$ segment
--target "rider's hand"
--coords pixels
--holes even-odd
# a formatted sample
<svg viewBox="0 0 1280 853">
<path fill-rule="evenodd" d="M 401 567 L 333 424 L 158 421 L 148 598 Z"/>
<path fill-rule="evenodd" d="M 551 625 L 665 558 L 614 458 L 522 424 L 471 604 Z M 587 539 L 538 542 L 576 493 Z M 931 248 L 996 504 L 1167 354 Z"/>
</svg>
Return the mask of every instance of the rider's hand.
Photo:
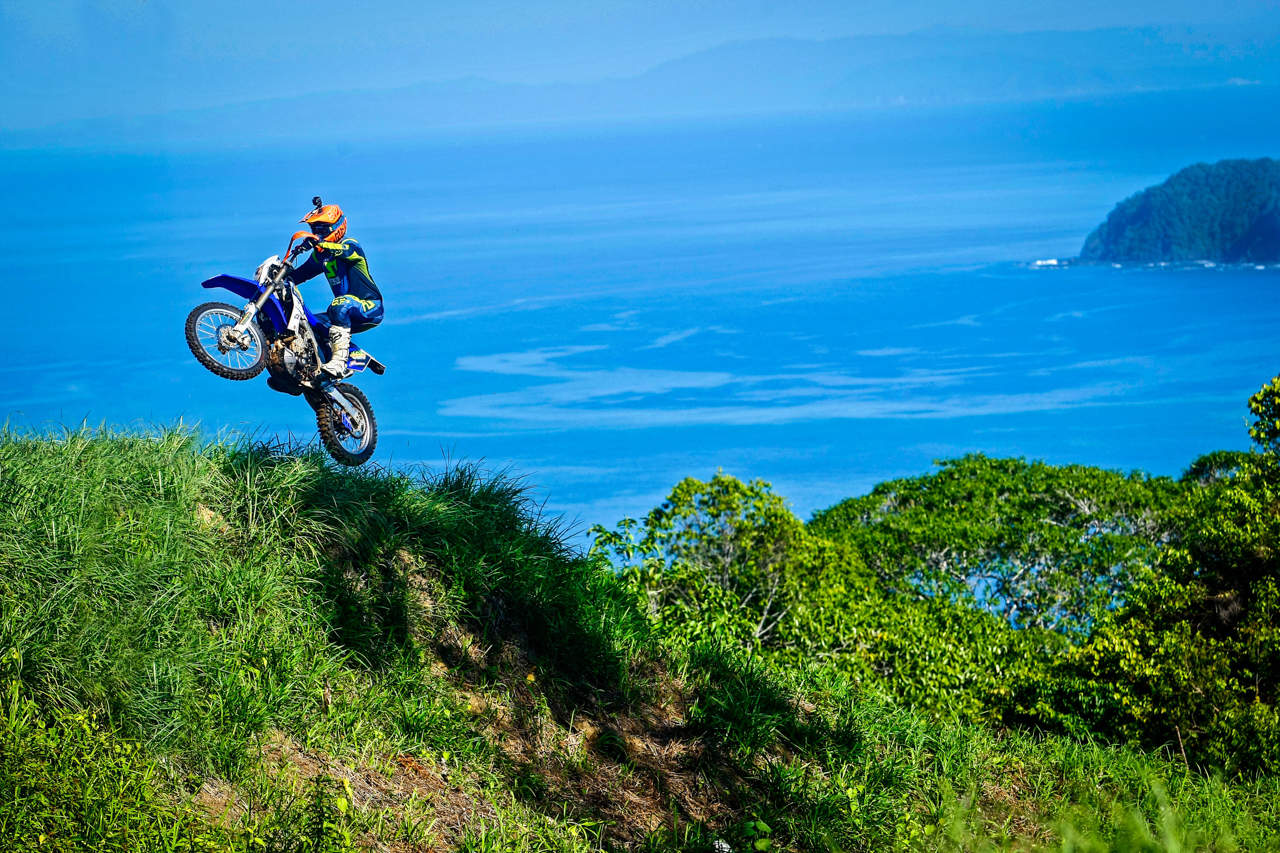
<svg viewBox="0 0 1280 853">
<path fill-rule="evenodd" d="M 314 236 L 307 236 L 302 239 L 299 245 L 302 250 L 314 249 L 318 244 L 320 242 L 318 238 Z"/>
</svg>

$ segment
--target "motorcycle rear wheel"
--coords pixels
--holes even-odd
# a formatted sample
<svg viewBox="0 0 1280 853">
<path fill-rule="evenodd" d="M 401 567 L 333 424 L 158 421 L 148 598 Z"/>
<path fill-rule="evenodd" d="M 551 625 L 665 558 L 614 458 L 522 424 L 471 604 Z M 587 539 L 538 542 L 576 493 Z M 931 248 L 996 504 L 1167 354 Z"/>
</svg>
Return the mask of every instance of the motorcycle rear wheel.
<svg viewBox="0 0 1280 853">
<path fill-rule="evenodd" d="M 246 338 L 239 345 L 227 343 L 223 334 L 240 320 L 241 310 L 222 302 L 209 302 L 196 307 L 187 316 L 185 327 L 186 340 L 190 350 L 200 363 L 216 375 L 233 380 L 246 380 L 254 378 L 264 369 L 266 350 L 263 335 L 256 323 L 250 322 L 245 331 Z"/>
<path fill-rule="evenodd" d="M 306 396 L 316 413 L 317 425 L 322 442 L 330 456 L 340 464 L 347 466 L 359 466 L 370 459 L 376 447 L 377 439 L 376 419 L 368 399 L 357 386 L 347 383 L 340 383 L 334 386 L 359 413 L 364 421 L 364 429 L 357 429 L 343 410 L 323 394 L 312 392 Z"/>
</svg>

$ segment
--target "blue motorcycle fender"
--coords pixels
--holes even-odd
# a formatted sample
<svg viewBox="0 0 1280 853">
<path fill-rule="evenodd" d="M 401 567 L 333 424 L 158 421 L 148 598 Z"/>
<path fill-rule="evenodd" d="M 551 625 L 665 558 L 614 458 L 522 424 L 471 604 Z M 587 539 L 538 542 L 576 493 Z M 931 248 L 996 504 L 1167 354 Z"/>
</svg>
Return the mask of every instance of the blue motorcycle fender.
<svg viewBox="0 0 1280 853">
<path fill-rule="evenodd" d="M 247 301 L 255 299 L 261 295 L 263 289 L 256 281 L 236 276 L 223 274 L 203 281 L 200 285 L 205 288 L 221 288 L 226 289 Z M 283 332 L 287 327 L 288 322 L 281 303 L 273 294 L 264 305 L 261 312 L 265 315 L 276 332 Z"/>
</svg>

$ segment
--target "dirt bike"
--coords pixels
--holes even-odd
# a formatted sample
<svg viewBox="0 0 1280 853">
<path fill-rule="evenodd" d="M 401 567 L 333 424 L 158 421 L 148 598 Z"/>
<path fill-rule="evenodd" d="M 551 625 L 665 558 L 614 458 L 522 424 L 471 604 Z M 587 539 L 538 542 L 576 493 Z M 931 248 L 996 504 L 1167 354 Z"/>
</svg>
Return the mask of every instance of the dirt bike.
<svg viewBox="0 0 1280 853">
<path fill-rule="evenodd" d="M 311 232 L 298 231 L 291 238 L 283 259 L 274 255 L 261 263 L 253 280 L 224 274 L 202 281 L 202 288 L 223 288 L 249 301 L 242 309 L 223 302 L 209 302 L 195 307 L 186 318 L 185 331 L 187 344 L 198 361 L 216 375 L 233 380 L 250 380 L 267 369 L 274 389 L 305 398 L 315 412 L 318 430 L 325 448 L 336 462 L 353 467 L 365 463 L 373 454 L 377 440 L 376 418 L 365 394 L 354 385 L 341 380 L 367 369 L 381 376 L 386 367 L 352 342 L 344 376 L 334 377 L 317 369 L 331 357 L 325 325 L 305 306 L 300 291 L 287 277 L 295 258 L 307 250 Z"/>
</svg>

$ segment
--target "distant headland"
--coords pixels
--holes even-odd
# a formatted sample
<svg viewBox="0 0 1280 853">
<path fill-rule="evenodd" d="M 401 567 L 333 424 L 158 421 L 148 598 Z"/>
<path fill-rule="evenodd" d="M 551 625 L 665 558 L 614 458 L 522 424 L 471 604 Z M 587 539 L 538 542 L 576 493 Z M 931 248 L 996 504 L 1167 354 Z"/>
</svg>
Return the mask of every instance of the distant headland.
<svg viewBox="0 0 1280 853">
<path fill-rule="evenodd" d="M 1280 263 L 1280 161 L 1269 158 L 1253 160 L 1226 160 L 1213 164 L 1197 164 L 1179 171 L 1163 183 L 1143 190 L 1119 203 L 1100 226 L 1087 237 L 1081 252 L 1082 261 L 1149 262 L 1182 262 L 1202 260 L 1229 263 Z"/>
</svg>

